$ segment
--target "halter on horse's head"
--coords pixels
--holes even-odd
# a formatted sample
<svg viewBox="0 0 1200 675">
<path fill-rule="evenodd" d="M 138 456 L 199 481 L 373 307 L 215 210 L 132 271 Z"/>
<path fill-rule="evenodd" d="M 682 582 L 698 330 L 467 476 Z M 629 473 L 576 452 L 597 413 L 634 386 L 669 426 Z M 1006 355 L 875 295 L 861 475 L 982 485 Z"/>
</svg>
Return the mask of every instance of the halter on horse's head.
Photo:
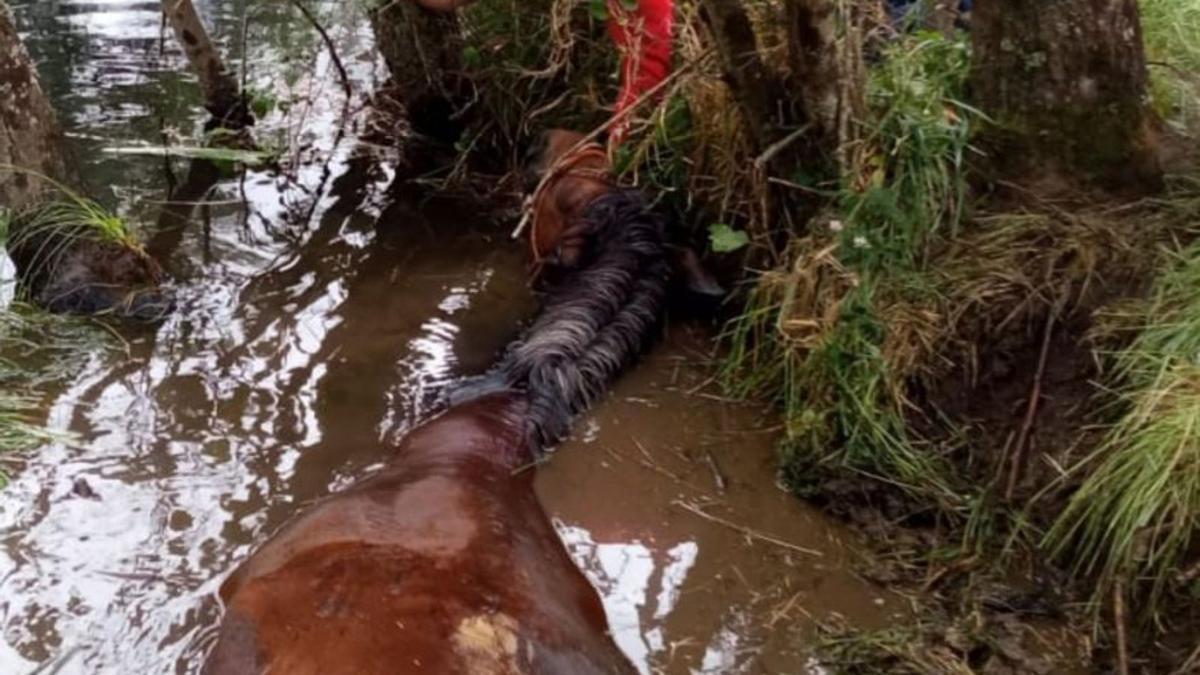
<svg viewBox="0 0 1200 675">
<path fill-rule="evenodd" d="M 582 228 L 584 212 L 599 196 L 614 190 L 616 186 L 609 160 L 603 146 L 576 132 L 557 129 L 547 131 L 534 151 L 540 151 L 529 170 L 538 180 L 532 199 L 533 222 L 530 239 L 535 264 L 572 267 L 579 263 L 586 241 L 586 233 Z"/>
</svg>

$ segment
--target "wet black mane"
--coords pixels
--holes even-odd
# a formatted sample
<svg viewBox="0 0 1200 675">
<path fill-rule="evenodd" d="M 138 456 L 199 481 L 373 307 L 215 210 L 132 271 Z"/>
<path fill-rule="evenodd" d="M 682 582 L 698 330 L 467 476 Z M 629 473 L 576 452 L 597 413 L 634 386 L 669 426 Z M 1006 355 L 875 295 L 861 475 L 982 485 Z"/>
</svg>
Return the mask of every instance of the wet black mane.
<svg viewBox="0 0 1200 675">
<path fill-rule="evenodd" d="M 523 391 L 527 400 L 527 432 L 534 448 L 540 450 L 561 440 L 568 434 L 572 418 L 597 400 L 619 373 L 640 354 L 657 329 L 665 300 L 670 272 L 663 241 L 663 224 L 639 191 L 619 188 L 596 199 L 585 211 L 583 229 L 587 240 L 584 257 L 575 268 L 551 271 L 540 312 L 522 337 L 512 344 L 492 377 L 501 380 L 495 384 Z"/>
</svg>

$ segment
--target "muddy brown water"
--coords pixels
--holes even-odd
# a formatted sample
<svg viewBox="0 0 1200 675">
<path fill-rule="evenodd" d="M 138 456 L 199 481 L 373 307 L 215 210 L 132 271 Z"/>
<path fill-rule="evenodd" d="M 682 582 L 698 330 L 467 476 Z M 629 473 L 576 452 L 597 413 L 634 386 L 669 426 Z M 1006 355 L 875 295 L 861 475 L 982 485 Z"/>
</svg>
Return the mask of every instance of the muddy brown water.
<svg viewBox="0 0 1200 675">
<path fill-rule="evenodd" d="M 192 132 L 200 122 L 195 90 L 171 48 L 159 53 L 157 2 L 15 2 L 15 10 L 96 195 L 146 228 L 144 233 L 175 274 L 179 310 L 157 327 L 119 329 L 111 350 L 95 352 L 67 381 L 46 391 L 44 411 L 47 426 L 76 434 L 73 442 L 52 443 L 6 464 L 12 481 L 0 494 L 0 673 L 193 673 L 210 645 L 220 613 L 216 587 L 230 570 L 299 509 L 379 467 L 394 441 L 432 410 L 440 386 L 485 368 L 533 310 L 521 247 L 507 239 L 508 222 L 464 211 L 450 202 L 390 197 L 390 153 L 354 142 L 353 129 L 335 143 L 341 103 L 326 86 L 327 56 L 302 50 L 304 27 L 285 15 L 260 16 L 249 78 L 296 102 L 264 119 L 260 132 L 285 143 L 285 175 L 252 172 L 222 177 L 188 219 L 158 217 L 166 198 L 190 173 L 186 161 L 102 152 L 106 148 L 157 142 L 174 127 Z M 903 612 L 900 601 L 853 576 L 854 538 L 775 486 L 772 420 L 759 409 L 721 401 L 707 381 L 708 334 L 702 327 L 675 322 L 664 338 L 600 405 L 577 421 L 575 435 L 540 468 L 536 487 L 572 555 L 600 591 L 618 644 L 644 673 L 818 673 L 805 650 L 816 622 L 837 613 L 864 627 L 887 625 Z M 369 90 L 380 72 L 360 16 L 330 22 L 360 90 Z M 218 30 L 238 26 L 247 2 L 198 2 Z M 76 495 L 81 480 L 95 498 Z"/>
</svg>

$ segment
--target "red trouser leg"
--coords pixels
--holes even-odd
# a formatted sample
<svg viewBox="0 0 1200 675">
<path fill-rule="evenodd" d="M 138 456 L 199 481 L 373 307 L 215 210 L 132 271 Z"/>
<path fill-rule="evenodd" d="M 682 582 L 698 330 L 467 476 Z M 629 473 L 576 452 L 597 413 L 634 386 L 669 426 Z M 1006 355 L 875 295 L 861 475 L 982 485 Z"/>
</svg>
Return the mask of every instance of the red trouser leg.
<svg viewBox="0 0 1200 675">
<path fill-rule="evenodd" d="M 642 96 L 665 80 L 670 72 L 673 36 L 674 8 L 673 0 L 637 0 L 636 10 L 627 7 L 628 0 L 608 0 L 609 18 L 608 28 L 611 37 L 621 54 L 621 87 L 613 114 L 620 116 Z M 628 129 L 628 117 L 615 123 L 611 133 L 614 143 L 619 143 Z"/>
</svg>

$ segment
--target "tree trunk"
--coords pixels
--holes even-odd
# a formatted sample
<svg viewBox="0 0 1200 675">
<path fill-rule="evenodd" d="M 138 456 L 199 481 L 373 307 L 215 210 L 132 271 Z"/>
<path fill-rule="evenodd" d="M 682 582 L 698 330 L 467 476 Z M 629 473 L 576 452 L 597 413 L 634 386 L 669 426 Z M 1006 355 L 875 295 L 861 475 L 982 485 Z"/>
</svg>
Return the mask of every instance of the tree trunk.
<svg viewBox="0 0 1200 675">
<path fill-rule="evenodd" d="M 786 133 L 785 128 L 796 121 L 794 105 L 779 98 L 784 89 L 781 77 L 770 71 L 759 55 L 756 36 L 749 18 L 740 0 L 702 0 L 700 4 L 703 19 L 711 32 L 723 67 L 725 81 L 729 86 L 745 120 L 748 135 L 757 152 L 762 152 Z"/>
<path fill-rule="evenodd" d="M 1158 120 L 1146 103 L 1147 75 L 1139 15 L 1136 0 L 979 0 L 972 19 L 974 53 L 971 80 L 972 101 L 995 121 L 980 139 L 994 177 L 1021 180 L 1051 180 L 1054 184 L 1093 186 L 1141 193 L 1161 186 L 1161 171 L 1157 157 Z"/>
<path fill-rule="evenodd" d="M 370 10 L 370 18 L 377 45 L 388 67 L 394 85 L 404 100 L 411 100 L 437 92 L 448 99 L 456 91 L 461 74 L 463 42 L 459 33 L 458 18 L 454 12 L 435 12 L 419 6 L 415 0 L 392 0 Z"/>
<path fill-rule="evenodd" d="M 724 71 L 723 76 L 744 119 L 748 137 L 757 156 L 754 165 L 768 177 L 781 178 L 784 182 L 822 180 L 836 176 L 835 158 L 846 115 L 838 47 L 838 13 L 834 0 L 784 0 L 783 5 L 790 75 L 770 68 L 759 53 L 757 38 L 741 0 L 700 0 L 701 16 L 712 35 Z M 818 201 L 795 190 L 770 183 L 767 192 L 770 197 L 765 216 L 773 223 L 774 234 L 785 238 L 792 227 L 806 223 L 818 206 Z"/>
<path fill-rule="evenodd" d="M 210 38 L 191 0 L 162 0 L 162 10 L 167 22 L 171 27 L 194 73 L 198 77 L 205 101 L 205 106 L 212 115 L 214 126 L 237 129 L 251 125 L 253 121 L 239 86 L 224 64 L 216 47 Z"/>
<path fill-rule="evenodd" d="M 462 60 L 464 45 L 456 12 L 435 12 L 419 6 L 415 0 L 389 0 L 370 10 L 369 15 L 378 48 L 383 56 L 391 77 L 386 95 L 403 106 L 411 128 L 420 135 L 434 138 L 444 142 L 454 142 L 460 135 L 468 122 L 460 116 L 460 108 L 470 97 L 470 82 L 464 73 Z"/>
<path fill-rule="evenodd" d="M 49 186 L 44 180 L 21 169 L 60 180 L 64 178 L 65 169 L 60 146 L 62 136 L 51 107 L 38 82 L 36 71 L 27 52 L 19 40 L 10 12 L 4 1 L 0 0 L 0 207 L 19 209 L 36 200 Z"/>
<path fill-rule="evenodd" d="M 837 8 L 833 0 L 786 0 L 785 4 L 792 87 L 802 95 L 807 120 L 813 125 L 814 135 L 822 145 L 831 148 L 838 142 L 839 74 L 837 35 Z"/>
</svg>

